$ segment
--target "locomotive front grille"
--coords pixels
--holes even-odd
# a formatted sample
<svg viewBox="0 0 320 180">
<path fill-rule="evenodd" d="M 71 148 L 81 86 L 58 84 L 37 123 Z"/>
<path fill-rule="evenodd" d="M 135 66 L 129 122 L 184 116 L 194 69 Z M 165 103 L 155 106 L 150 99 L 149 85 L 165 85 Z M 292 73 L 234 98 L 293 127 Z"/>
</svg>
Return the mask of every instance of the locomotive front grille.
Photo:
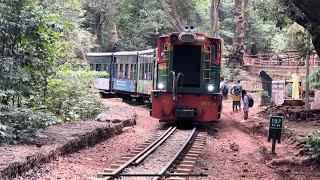
<svg viewBox="0 0 320 180">
<path fill-rule="evenodd" d="M 177 74 L 181 72 L 182 74 L 183 72 L 183 79 L 179 81 L 178 86 L 181 87 L 189 87 L 198 88 L 200 87 L 200 83 L 201 51 L 201 46 L 191 45 L 174 45 L 173 50 L 173 69 L 176 73 Z"/>
</svg>

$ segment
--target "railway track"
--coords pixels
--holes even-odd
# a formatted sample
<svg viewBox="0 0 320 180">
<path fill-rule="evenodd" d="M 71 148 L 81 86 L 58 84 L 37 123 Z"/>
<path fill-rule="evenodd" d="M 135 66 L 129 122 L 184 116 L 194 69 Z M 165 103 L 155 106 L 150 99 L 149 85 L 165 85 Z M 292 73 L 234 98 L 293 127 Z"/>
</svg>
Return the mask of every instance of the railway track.
<svg viewBox="0 0 320 180">
<path fill-rule="evenodd" d="M 190 176 L 206 176 L 202 174 L 191 174 L 193 168 L 199 155 L 200 155 L 206 140 L 207 133 L 203 132 L 198 132 L 195 127 L 191 130 L 179 130 L 175 127 L 170 127 L 162 133 L 155 134 L 127 155 L 122 157 L 102 172 L 98 174 L 96 179 L 116 179 L 120 177 L 123 179 L 141 179 L 149 179 L 156 180 L 160 179 L 181 180 L 185 179 Z M 149 168 L 156 163 L 157 165 L 151 173 L 146 172 L 148 168 Z M 171 146 L 170 150 L 166 151 L 165 147 Z M 166 160 L 158 160 L 162 158 Z M 163 158 L 158 156 L 165 156 Z"/>
</svg>

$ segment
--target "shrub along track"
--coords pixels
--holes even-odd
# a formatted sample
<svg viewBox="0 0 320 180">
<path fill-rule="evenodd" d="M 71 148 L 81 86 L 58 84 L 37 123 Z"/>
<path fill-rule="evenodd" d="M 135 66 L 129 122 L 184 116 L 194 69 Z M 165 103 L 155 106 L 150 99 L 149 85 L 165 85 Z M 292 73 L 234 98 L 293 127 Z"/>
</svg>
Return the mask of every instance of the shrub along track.
<svg viewBox="0 0 320 180">
<path fill-rule="evenodd" d="M 196 131 L 196 127 L 191 130 L 179 130 L 175 127 L 169 127 L 164 133 L 160 134 L 158 133 L 153 135 L 145 142 L 135 148 L 128 155 L 124 156 L 104 170 L 104 172 L 98 174 L 97 179 L 112 179 L 116 177 L 121 177 L 121 179 L 135 179 L 139 176 L 139 179 L 151 179 L 153 176 L 153 180 L 167 177 L 170 179 L 184 179 L 184 177 L 190 176 L 192 169 L 195 164 L 197 159 L 201 152 L 206 139 L 206 133 Z"/>
<path fill-rule="evenodd" d="M 117 137 L 114 135 L 121 134 L 127 128 L 132 128 L 132 126 L 136 124 L 136 118 L 134 115 L 134 108 L 124 104 L 116 104 L 116 102 L 108 102 L 107 105 L 111 104 L 112 106 L 109 111 L 107 111 L 96 120 L 80 121 L 67 124 L 62 124 L 49 127 L 41 131 L 42 136 L 36 139 L 35 144 L 25 145 L 9 145 L 5 144 L 0 147 L 0 179 L 12 179 L 17 176 L 31 173 L 38 170 L 43 170 L 38 167 L 51 165 L 54 162 L 67 156 L 64 155 L 72 154 L 88 147 L 105 142 L 106 139 L 114 139 L 110 137 Z M 19 179 L 37 179 L 37 175 L 35 178 L 27 176 L 29 177 L 16 177 Z M 123 113 L 123 110 L 132 111 L 132 113 Z"/>
</svg>

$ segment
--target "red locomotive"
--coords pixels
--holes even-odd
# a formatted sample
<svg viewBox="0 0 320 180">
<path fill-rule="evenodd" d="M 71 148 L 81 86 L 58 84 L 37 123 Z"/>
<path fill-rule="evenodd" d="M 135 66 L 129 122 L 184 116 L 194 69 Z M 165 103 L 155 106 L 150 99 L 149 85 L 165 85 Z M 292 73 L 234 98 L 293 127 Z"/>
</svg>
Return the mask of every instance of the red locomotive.
<svg viewBox="0 0 320 180">
<path fill-rule="evenodd" d="M 175 32 L 169 35 L 158 37 L 157 44 L 157 54 L 154 83 L 154 89 L 151 93 L 152 105 L 151 116 L 158 119 L 163 122 L 176 121 L 209 122 L 213 122 L 220 118 L 222 106 L 222 99 L 219 88 L 220 80 L 221 44 L 221 40 L 209 37 L 199 33 L 194 33 L 190 27 L 185 32 Z"/>
</svg>

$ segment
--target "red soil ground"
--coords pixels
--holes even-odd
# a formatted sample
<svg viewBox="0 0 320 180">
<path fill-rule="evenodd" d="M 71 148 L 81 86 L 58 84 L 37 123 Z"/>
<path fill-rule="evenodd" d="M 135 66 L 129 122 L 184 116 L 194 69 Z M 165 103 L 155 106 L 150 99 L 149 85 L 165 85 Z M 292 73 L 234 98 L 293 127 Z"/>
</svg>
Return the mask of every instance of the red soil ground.
<svg viewBox="0 0 320 180">
<path fill-rule="evenodd" d="M 206 173 L 210 176 L 204 179 L 316 179 L 320 177 L 314 164 L 301 166 L 288 164 L 275 165 L 271 163 L 273 159 L 280 159 L 286 157 L 295 157 L 298 151 L 295 146 L 289 145 L 284 142 L 277 145 L 277 155 L 270 155 L 270 145 L 263 136 L 257 134 L 253 136 L 242 131 L 238 121 L 242 119 L 241 112 L 232 113 L 230 103 L 228 100 L 224 102 L 224 111 L 222 119 L 213 128 L 208 130 L 209 135 L 205 148 L 201 157 L 198 161 L 198 165 L 195 169 L 196 172 L 202 172 Z M 30 171 L 17 179 L 87 179 L 94 176 L 105 168 L 110 164 L 126 154 L 138 144 L 142 142 L 161 127 L 156 119 L 150 118 L 147 108 L 142 107 L 128 108 L 127 113 L 137 113 L 137 125 L 131 128 L 126 128 L 123 134 L 118 135 L 92 147 L 80 151 L 71 155 L 60 157 L 56 160 L 41 166 Z M 128 107 L 130 106 L 116 100 L 106 100 L 106 103 L 116 108 Z M 257 109 L 252 109 L 251 113 L 259 110 Z"/>
</svg>

